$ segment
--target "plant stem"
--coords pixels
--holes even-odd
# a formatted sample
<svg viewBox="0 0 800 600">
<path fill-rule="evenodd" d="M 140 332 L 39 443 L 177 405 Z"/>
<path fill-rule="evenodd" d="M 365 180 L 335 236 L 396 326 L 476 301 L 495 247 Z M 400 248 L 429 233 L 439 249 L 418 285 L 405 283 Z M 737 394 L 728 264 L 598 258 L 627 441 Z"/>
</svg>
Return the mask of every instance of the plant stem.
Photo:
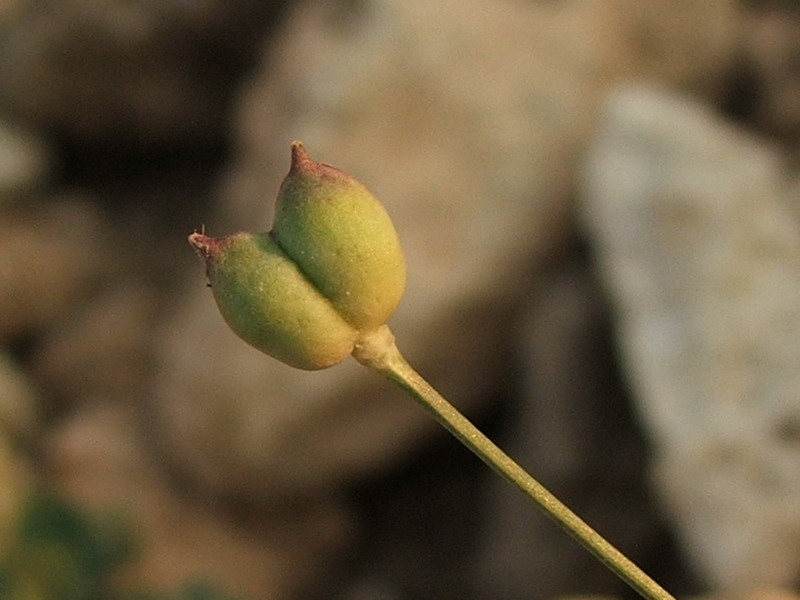
<svg viewBox="0 0 800 600">
<path fill-rule="evenodd" d="M 386 325 L 363 337 L 352 354 L 356 360 L 398 384 L 409 393 L 447 429 L 490 467 L 529 497 L 543 512 L 557 523 L 600 560 L 613 572 L 647 600 L 675 600 L 672 596 L 622 553 L 595 531 L 528 473 L 478 429 L 414 370 L 407 362 L 397 348 L 392 334 Z"/>
</svg>

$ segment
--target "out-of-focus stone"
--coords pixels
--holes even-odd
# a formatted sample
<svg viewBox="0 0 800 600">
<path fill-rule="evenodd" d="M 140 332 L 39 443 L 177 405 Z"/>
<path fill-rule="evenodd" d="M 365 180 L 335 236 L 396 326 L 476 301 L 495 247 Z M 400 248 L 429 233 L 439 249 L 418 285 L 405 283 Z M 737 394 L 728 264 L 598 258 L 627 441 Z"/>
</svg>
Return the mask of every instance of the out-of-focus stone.
<svg viewBox="0 0 800 600">
<path fill-rule="evenodd" d="M 715 97 L 726 84 L 726 76 L 736 58 L 745 24 L 741 12 L 741 2 L 725 0 L 711 0 L 706 2 L 649 0 L 634 3 L 623 0 L 605 0 L 583 9 L 592 12 L 597 35 L 606 36 L 609 52 L 606 62 L 612 72 L 623 77 L 661 82 L 703 96 Z M 562 10 L 563 6 L 554 5 L 555 9 Z"/>
<path fill-rule="evenodd" d="M 702 596 L 692 596 L 689 600 L 798 600 L 798 595 L 790 590 L 775 588 L 767 588 L 738 593 L 721 594 Z M 590 594 L 585 595 L 563 596 L 557 598 L 556 600 L 619 600 L 619 597 L 611 596 L 602 596 Z"/>
<path fill-rule="evenodd" d="M 749 590 L 737 593 L 723 593 L 697 597 L 693 600 L 798 600 L 798 594 L 792 590 L 777 588 L 758 588 L 760 589 Z"/>
<path fill-rule="evenodd" d="M 54 129 L 81 142 L 111 142 L 146 148 L 158 144 L 182 145 L 222 138 L 227 126 L 227 98 L 244 69 L 252 62 L 257 43 L 284 1 L 168 0 L 145 0 L 127 1 L 63 0 L 54 5 L 40 0 L 26 0 L 24 10 L 8 11 L 0 53 L 0 100 L 7 110 L 40 127 Z"/>
<path fill-rule="evenodd" d="M 297 590 L 304 589 L 349 537 L 350 526 L 347 515 L 334 503 L 322 500 L 288 506 L 269 505 L 256 521 L 200 500 L 176 488 L 146 450 L 146 442 L 134 412 L 119 403 L 95 402 L 73 415 L 48 437 L 43 457 L 51 483 L 68 498 L 89 511 L 99 513 L 119 513 L 130 523 L 136 555 L 115 580 L 118 588 L 128 590 L 155 590 L 173 595 L 189 581 L 201 579 L 236 597 L 282 599 L 292 598 Z"/>
<path fill-rule="evenodd" d="M 560 596 L 553 600 L 619 600 L 618 596 L 603 595 L 597 594 L 577 594 L 575 595 L 568 595 Z"/>
<path fill-rule="evenodd" d="M 800 4 L 781 0 L 758 0 L 747 3 L 751 6 L 747 12 L 748 26 L 743 29 L 745 36 L 745 55 L 751 74 L 753 90 L 753 119 L 758 126 L 777 139 L 791 146 L 795 154 L 795 159 L 800 159 Z"/>
<path fill-rule="evenodd" d="M 79 201 L 65 200 L 0 213 L 3 234 L 0 238 L 0 342 L 33 330 L 40 329 L 62 315 L 79 299 L 88 295 L 88 288 L 105 266 L 100 217 L 92 207 Z"/>
<path fill-rule="evenodd" d="M 800 575 L 800 373 L 800 230 L 797 188 L 790 188 L 777 153 L 689 100 L 653 90 L 632 88 L 617 91 L 610 99 L 603 126 L 589 153 L 583 196 L 584 221 L 596 247 L 605 280 L 614 299 L 629 379 L 656 447 L 658 489 L 699 573 L 722 592 L 741 593 L 755 587 L 793 584 Z"/>
<path fill-rule="evenodd" d="M 591 276 L 586 260 L 576 260 L 562 266 L 555 275 L 543 279 L 526 307 L 519 334 L 524 395 L 518 406 L 510 406 L 499 442 L 503 448 L 580 516 L 664 585 L 680 576 L 680 566 L 663 548 L 664 530 L 645 476 L 648 455 L 643 434 L 634 419 L 633 408 L 619 378 L 612 345 L 610 316 L 598 282 Z M 533 507 L 529 500 L 506 482 L 488 473 L 482 506 L 486 507 L 486 522 L 481 525 L 480 554 L 474 573 L 477 598 L 554 598 L 589 590 L 594 593 L 624 594 L 625 584 L 611 575 L 604 565 Z M 658 565 L 643 562 L 658 554 Z M 650 572 L 657 565 L 658 573 Z"/>
<path fill-rule="evenodd" d="M 145 387 L 145 381 L 151 371 L 150 345 L 155 319 L 157 300 L 155 292 L 142 281 L 122 283 L 117 287 L 93 297 L 83 305 L 74 308 L 69 317 L 55 322 L 41 338 L 32 357 L 33 371 L 46 388 L 61 397 L 73 399 L 84 397 L 101 396 L 119 397 L 130 396 Z"/>
<path fill-rule="evenodd" d="M 7 550 L 10 541 L 13 537 L 14 528 L 21 510 L 29 494 L 34 491 L 34 475 L 28 460 L 19 452 L 15 449 L 7 433 L 3 431 L 0 435 L 0 556 Z"/>
<path fill-rule="evenodd" d="M 37 429 L 38 424 L 36 403 L 38 399 L 37 394 L 32 384 L 7 355 L 0 350 L 0 555 L 4 552 L 20 509 L 33 486 L 33 474 L 29 462 L 15 447 L 15 443 L 21 440 L 29 441 Z"/>
<path fill-rule="evenodd" d="M 45 144 L 33 134 L 12 126 L 0 120 L 0 204 L 21 194 L 28 193 L 43 185 L 49 177 L 52 160 Z"/>
<path fill-rule="evenodd" d="M 732 2 L 681 3 L 657 43 L 659 54 L 636 61 L 645 42 L 638 37 L 646 23 L 651 31 L 674 3 L 651 0 L 652 14 L 623 2 L 577 3 L 486 2 L 482 0 L 373 0 L 352 4 L 300 3 L 244 97 L 239 120 L 240 151 L 218 217 L 205 223 L 214 235 L 238 228 L 267 230 L 272 199 L 287 168 L 289 141 L 301 138 L 315 159 L 336 164 L 361 179 L 384 201 L 399 230 L 411 269 L 407 294 L 391 324 L 408 359 L 463 408 L 473 408 L 506 380 L 510 333 L 515 329 L 512 313 L 532 275 L 569 236 L 571 179 L 576 157 L 592 128 L 599 96 L 610 80 L 639 73 L 688 86 L 712 80 L 732 43 Z M 430 427 L 430 419 L 390 386 L 350 364 L 317 374 L 295 372 L 252 350 L 228 332 L 203 284 L 200 265 L 164 339 L 153 405 L 171 459 L 210 487 L 234 494 L 292 493 L 335 484 L 398 459 Z M 676 51 L 693 34 L 692 51 Z"/>
<path fill-rule="evenodd" d="M 0 431 L 2 436 L 9 436 L 19 439 L 29 439 L 37 428 L 38 422 L 38 396 L 31 381 L 8 356 L 0 351 Z"/>
</svg>

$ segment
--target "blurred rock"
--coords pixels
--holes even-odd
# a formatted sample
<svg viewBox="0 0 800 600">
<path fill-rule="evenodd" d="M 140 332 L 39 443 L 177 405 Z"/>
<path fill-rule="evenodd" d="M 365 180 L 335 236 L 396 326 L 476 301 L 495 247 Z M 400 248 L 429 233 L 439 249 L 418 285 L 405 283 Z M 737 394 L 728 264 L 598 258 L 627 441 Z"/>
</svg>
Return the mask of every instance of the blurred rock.
<svg viewBox="0 0 800 600">
<path fill-rule="evenodd" d="M 103 252 L 105 238 L 102 230 L 100 217 L 93 207 L 79 200 L 65 199 L 35 206 L 21 207 L 0 212 L 3 234 L 0 238 L 0 342 L 43 328 L 65 314 L 75 302 L 87 297 L 106 264 Z"/>
<path fill-rule="evenodd" d="M 741 11 L 741 2 L 726 0 L 711 0 L 707 2 L 648 0 L 633 3 L 617 0 L 604 0 L 589 7 L 580 7 L 577 12 L 590 12 L 596 35 L 603 36 L 608 47 L 607 65 L 615 74 L 640 79 L 663 82 L 704 97 L 716 98 L 727 83 L 726 76 L 735 60 L 746 24 Z M 564 8 L 554 3 L 554 10 L 563 12 Z"/>
<path fill-rule="evenodd" d="M 511 406 L 499 443 L 505 450 L 587 522 L 664 585 L 679 579 L 681 566 L 665 548 L 665 530 L 644 476 L 649 455 L 643 436 L 617 374 L 608 311 L 600 289 L 583 258 L 561 266 L 555 274 L 542 280 L 526 309 L 519 334 L 523 397 L 518 407 Z M 585 549 L 541 513 L 531 502 L 505 481 L 494 477 L 484 485 L 487 491 L 481 505 L 486 507 L 486 522 L 482 525 L 479 560 L 473 572 L 478 598 L 512 600 L 556 598 L 569 594 L 593 593 L 624 594 L 627 586 Z"/>
<path fill-rule="evenodd" d="M 49 178 L 52 159 L 49 151 L 43 141 L 31 133 L 24 131 L 5 122 L 0 120 L 0 204 L 41 187 Z"/>
<path fill-rule="evenodd" d="M 726 595 L 722 594 L 690 597 L 691 600 L 797 600 L 798 595 L 790 590 L 776 589 L 759 589 L 744 593 L 730 594 Z M 557 598 L 556 600 L 620 600 L 621 597 L 615 596 L 602 596 L 591 594 L 567 596 Z"/>
<path fill-rule="evenodd" d="M 15 448 L 9 436 L 3 432 L 0 436 L 0 556 L 8 549 L 16 521 L 29 493 L 33 492 L 35 485 L 35 477 L 29 460 Z"/>
<path fill-rule="evenodd" d="M 257 521 L 194 498 L 180 491 L 148 454 L 135 413 L 118 403 L 96 402 L 62 423 L 50 437 L 44 451 L 44 463 L 57 490 L 86 510 L 98 514 L 119 513 L 130 524 L 136 553 L 134 559 L 117 578 L 118 588 L 129 590 L 155 590 L 172 595 L 188 581 L 202 579 L 237 597 L 281 599 L 290 598 L 297 589 L 302 589 L 348 538 L 349 525 L 346 514 L 327 500 L 289 506 L 269 505 Z"/>
<path fill-rule="evenodd" d="M 0 432 L 0 436 L 7 436 L 18 439 L 30 439 L 38 427 L 38 406 L 39 398 L 33 383 L 13 360 L 0 350 Z"/>
<path fill-rule="evenodd" d="M 745 56 L 755 90 L 753 94 L 752 119 L 758 127 L 793 149 L 795 160 L 800 159 L 800 6 L 795 2 L 780 0 L 756 0 L 746 3 L 750 6 L 747 12 L 748 26 L 743 29 L 745 36 Z"/>
<path fill-rule="evenodd" d="M 656 447 L 658 490 L 701 576 L 722 593 L 742 593 L 754 587 L 792 585 L 800 575 L 800 388 L 800 234 L 798 189 L 789 187 L 789 175 L 781 170 L 781 157 L 763 142 L 731 127 L 708 110 L 683 97 L 641 88 L 618 90 L 609 101 L 602 128 L 589 153 L 583 196 L 584 222 L 596 246 L 605 281 L 613 297 L 629 380 L 635 391 L 637 405 Z"/>
<path fill-rule="evenodd" d="M 798 594 L 794 591 L 788 589 L 772 588 L 760 588 L 753 590 L 749 590 L 745 592 L 709 595 L 696 598 L 695 600 L 797 600 Z"/>
<path fill-rule="evenodd" d="M 578 595 L 571 595 L 559 596 L 554 600 L 619 600 L 619 597 L 615 596 L 610 596 L 595 594 L 580 594 Z"/>
<path fill-rule="evenodd" d="M 0 555 L 5 551 L 15 522 L 28 493 L 32 490 L 34 475 L 28 460 L 17 447 L 20 441 L 30 441 L 33 435 L 38 429 L 37 406 L 38 396 L 32 383 L 12 360 L 12 359 L 0 350 Z"/>
<path fill-rule="evenodd" d="M 471 410 L 506 383 L 510 333 L 517 327 L 512 314 L 535 271 L 569 238 L 571 182 L 576 155 L 591 132 L 601 91 L 614 79 L 638 74 L 705 90 L 730 55 L 737 25 L 733 2 L 675 3 L 651 0 L 644 9 L 627 3 L 488 3 L 484 0 L 452 1 L 371 0 L 352 4 L 309 2 L 298 5 L 243 99 L 238 124 L 241 147 L 216 219 L 206 223 L 213 234 L 236 228 L 266 229 L 274 195 L 287 168 L 289 141 L 301 138 L 315 159 L 333 163 L 362 179 L 386 204 L 400 232 L 410 266 L 408 293 L 392 325 L 407 357 L 447 395 Z M 221 492 L 255 497 L 278 493 L 301 493 L 356 477 L 400 458 L 431 426 L 430 419 L 390 386 L 351 364 L 317 374 L 295 372 L 255 352 L 228 332 L 204 287 L 199 264 L 164 339 L 159 361 L 163 369 L 153 395 L 154 418 L 162 427 L 168 455 L 198 481 Z M 658 38 L 640 38 L 658 30 Z"/>
<path fill-rule="evenodd" d="M 53 393 L 70 400 L 96 396 L 108 396 L 120 399 L 131 396 L 145 388 L 145 382 L 151 371 L 150 347 L 157 306 L 156 292 L 143 281 L 120 283 L 116 287 L 99 293 L 71 311 L 69 317 L 58 321 L 42 336 L 33 353 L 32 370 L 45 387 Z"/>
<path fill-rule="evenodd" d="M 165 144 L 184 145 L 223 138 L 227 123 L 227 104 L 231 90 L 244 70 L 252 63 L 256 44 L 273 21 L 284 0 L 228 2 L 224 0 L 149 0 L 125 1 L 63 0 L 55 4 L 39 0 L 26 0 L 3 20 L 4 35 L 0 50 L 0 99 L 5 109 L 42 128 L 50 129 L 83 143 L 112 143 L 146 148 Z"/>
</svg>

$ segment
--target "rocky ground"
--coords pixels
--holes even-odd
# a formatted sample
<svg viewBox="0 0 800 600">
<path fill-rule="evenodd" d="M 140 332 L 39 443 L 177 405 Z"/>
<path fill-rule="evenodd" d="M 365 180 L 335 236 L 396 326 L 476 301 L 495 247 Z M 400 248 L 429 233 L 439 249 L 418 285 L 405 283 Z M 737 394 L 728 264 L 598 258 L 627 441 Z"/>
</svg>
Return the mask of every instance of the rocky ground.
<svg viewBox="0 0 800 600">
<path fill-rule="evenodd" d="M 203 225 L 210 234 L 269 229 L 272 201 L 288 166 L 290 141 L 302 139 L 312 156 L 355 174 L 383 200 L 396 223 L 409 260 L 409 290 L 391 325 L 408 360 L 556 493 L 676 594 L 786 596 L 800 578 L 800 212 L 800 12 L 793 2 L 774 0 L 667 1 L 307 0 L 62 1 L 0 0 L 0 391 L 0 564 L 14 554 L 15 526 L 36 490 L 51 490 L 89 516 L 119 511 L 129 524 L 137 551 L 113 574 L 113 590 L 171 593 L 197 578 L 234 597 L 280 600 L 548 599 L 579 594 L 623 595 L 630 593 L 582 549 L 524 502 L 402 395 L 352 361 L 319 373 L 297 372 L 255 352 L 225 329 L 185 236 Z"/>
</svg>

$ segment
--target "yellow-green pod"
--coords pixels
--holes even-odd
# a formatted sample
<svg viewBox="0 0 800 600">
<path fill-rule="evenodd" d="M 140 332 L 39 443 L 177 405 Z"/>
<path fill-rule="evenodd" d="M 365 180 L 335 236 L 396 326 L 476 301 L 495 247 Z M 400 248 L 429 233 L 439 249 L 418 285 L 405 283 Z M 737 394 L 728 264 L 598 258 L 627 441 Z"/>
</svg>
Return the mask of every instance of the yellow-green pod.
<svg viewBox="0 0 800 600">
<path fill-rule="evenodd" d="M 223 317 L 232 330 L 246 342 L 265 353 L 287 364 L 301 369 L 314 370 L 328 367 L 340 362 L 352 352 L 358 332 L 341 317 L 331 303 L 305 276 L 268 234 L 239 233 L 223 238 L 213 238 L 195 232 L 188 240 L 205 260 L 208 279 L 217 305 Z"/>
<path fill-rule="evenodd" d="M 355 178 L 331 166 L 313 161 L 298 141 L 292 144 L 291 168 L 279 191 L 272 234 L 278 245 L 292 258 L 307 277 L 332 303 L 346 321 L 361 331 L 370 331 L 385 323 L 397 307 L 404 291 L 406 276 L 406 265 L 397 233 L 383 205 Z"/>
<path fill-rule="evenodd" d="M 188 239 L 204 260 L 209 281 L 220 312 L 233 331 L 252 346 L 292 366 L 307 370 L 322 369 L 338 363 L 352 353 L 357 344 L 384 325 L 396 308 L 404 291 L 406 267 L 397 234 L 387 213 L 379 201 L 357 180 L 333 167 L 312 161 L 300 143 L 292 144 L 292 166 L 279 191 L 273 230 L 262 234 L 238 233 L 218 239 L 194 232 Z"/>
</svg>

